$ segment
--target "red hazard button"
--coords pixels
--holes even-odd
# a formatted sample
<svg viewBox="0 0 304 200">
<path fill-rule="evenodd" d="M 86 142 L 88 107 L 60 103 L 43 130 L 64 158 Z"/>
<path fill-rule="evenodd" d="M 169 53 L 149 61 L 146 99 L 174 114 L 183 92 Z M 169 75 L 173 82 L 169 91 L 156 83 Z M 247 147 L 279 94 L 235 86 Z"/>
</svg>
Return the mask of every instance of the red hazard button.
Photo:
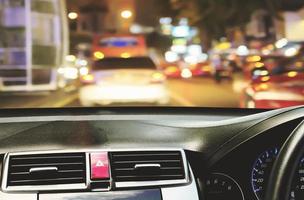
<svg viewBox="0 0 304 200">
<path fill-rule="evenodd" d="M 92 153 L 90 154 L 91 168 L 91 180 L 101 180 L 108 179 L 110 178 L 109 169 L 109 165 L 108 152 L 101 152 L 99 153 Z"/>
</svg>

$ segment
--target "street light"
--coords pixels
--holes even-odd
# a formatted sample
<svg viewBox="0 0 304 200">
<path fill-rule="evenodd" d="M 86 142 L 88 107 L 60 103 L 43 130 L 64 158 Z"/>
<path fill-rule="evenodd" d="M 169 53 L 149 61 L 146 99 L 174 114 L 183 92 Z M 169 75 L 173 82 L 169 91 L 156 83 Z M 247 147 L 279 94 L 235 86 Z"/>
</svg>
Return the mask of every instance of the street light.
<svg viewBox="0 0 304 200">
<path fill-rule="evenodd" d="M 78 14 L 75 12 L 70 12 L 68 15 L 69 19 L 74 20 L 78 18 Z"/>
<path fill-rule="evenodd" d="M 121 12 L 121 16 L 122 18 L 127 19 L 131 18 L 133 14 L 132 11 L 129 10 L 125 10 Z"/>
</svg>

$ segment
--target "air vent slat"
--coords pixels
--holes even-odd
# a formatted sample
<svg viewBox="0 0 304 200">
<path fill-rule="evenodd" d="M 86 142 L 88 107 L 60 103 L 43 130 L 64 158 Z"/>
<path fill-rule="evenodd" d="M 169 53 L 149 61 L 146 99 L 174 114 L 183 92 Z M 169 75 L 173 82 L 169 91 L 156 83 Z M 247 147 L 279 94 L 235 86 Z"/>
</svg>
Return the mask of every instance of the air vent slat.
<svg viewBox="0 0 304 200">
<path fill-rule="evenodd" d="M 60 158 L 66 159 L 79 158 L 83 158 L 83 156 L 68 156 L 70 157 L 62 156 L 52 156 L 48 157 L 44 156 L 39 156 L 41 157 L 18 157 L 14 158 L 14 157 L 10 160 L 14 161 L 15 160 L 20 160 L 24 161 L 24 160 L 39 159 L 62 159 Z"/>
<path fill-rule="evenodd" d="M 157 156 L 167 156 L 165 157 L 170 156 L 179 156 L 179 154 L 175 153 L 166 153 L 162 154 L 153 153 L 149 154 L 143 154 L 148 157 Z M 113 155 L 114 158 L 125 157 L 138 157 L 136 156 L 141 157 L 144 155 L 142 154 L 134 154 L 130 153 L 132 154 L 127 154 Z"/>
<path fill-rule="evenodd" d="M 42 181 L 55 181 L 59 180 L 57 181 L 64 180 L 80 180 L 83 178 L 81 177 L 76 177 L 74 178 L 55 178 L 45 179 Z M 13 183 L 21 183 L 36 182 L 43 182 L 40 180 L 21 180 L 19 181 L 10 181 Z"/>
<path fill-rule="evenodd" d="M 58 173 L 67 173 L 76 172 L 80 172 L 80 173 L 84 171 L 82 170 L 61 170 L 63 171 L 58 170 Z M 14 173 L 11 173 L 11 175 L 28 175 L 31 173 L 29 172 L 18 172 Z"/>
<path fill-rule="evenodd" d="M 179 167 L 161 167 L 161 170 L 183 170 L 183 168 Z M 134 170 L 134 168 L 117 168 L 113 170 L 118 171 L 129 171 L 127 170 L 131 171 L 129 170 Z"/>
<path fill-rule="evenodd" d="M 111 153 L 112 169 L 113 180 L 120 182 L 135 181 L 147 181 L 170 180 L 179 180 L 185 178 L 185 174 L 183 161 L 182 157 L 181 152 L 177 151 L 166 151 L 162 152 L 115 152 Z M 135 168 L 139 165 L 143 166 L 148 166 L 147 168 Z M 152 167 L 157 165 L 159 167 Z M 149 165 L 153 166 L 149 168 Z"/>
<path fill-rule="evenodd" d="M 86 177 L 86 162 L 84 153 L 70 153 L 65 153 L 61 154 L 50 154 L 10 156 L 9 163 L 8 175 L 7 186 L 30 186 L 32 185 L 37 186 L 65 184 L 70 184 L 85 183 Z M 32 172 L 31 169 L 36 169 L 38 168 L 43 169 L 52 168 L 57 170 L 50 171 L 44 170 Z"/>
<path fill-rule="evenodd" d="M 127 164 L 132 163 L 130 164 L 137 163 L 156 163 L 154 162 L 161 163 L 167 163 L 172 162 L 170 163 L 174 162 L 173 163 L 175 162 L 178 163 L 181 161 L 179 160 L 159 160 L 153 159 L 155 160 L 143 160 L 133 161 L 135 160 L 129 161 L 117 161 L 116 164 Z"/>
<path fill-rule="evenodd" d="M 15 167 L 28 167 L 28 166 L 32 167 L 47 166 L 54 166 L 69 165 L 84 165 L 84 163 L 41 163 L 37 164 L 21 164 L 15 165 L 13 164 L 10 166 Z"/>
</svg>

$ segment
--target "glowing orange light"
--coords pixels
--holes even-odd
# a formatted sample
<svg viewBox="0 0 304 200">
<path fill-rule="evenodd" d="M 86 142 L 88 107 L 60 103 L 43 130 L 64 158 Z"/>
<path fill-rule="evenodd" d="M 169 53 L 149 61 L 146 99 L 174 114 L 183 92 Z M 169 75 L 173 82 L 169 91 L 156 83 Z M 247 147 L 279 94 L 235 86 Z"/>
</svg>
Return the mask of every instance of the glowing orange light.
<svg viewBox="0 0 304 200">
<path fill-rule="evenodd" d="M 202 71 L 207 72 L 211 72 L 212 71 L 212 67 L 208 65 L 209 66 L 206 66 L 202 67 Z"/>
<path fill-rule="evenodd" d="M 255 67 L 258 68 L 264 67 L 264 63 L 260 62 L 256 62 L 258 63 L 255 63 Z"/>
<path fill-rule="evenodd" d="M 94 57 L 97 59 L 104 59 L 105 57 L 105 56 L 102 52 L 98 51 L 96 52 L 94 52 Z"/>
<path fill-rule="evenodd" d="M 265 90 L 269 89 L 269 85 L 267 84 L 261 84 L 260 87 L 260 89 Z"/>
<path fill-rule="evenodd" d="M 94 76 L 91 74 L 89 74 L 84 76 L 81 78 L 85 81 L 90 82 L 94 81 Z"/>
<path fill-rule="evenodd" d="M 268 76 L 264 76 L 266 77 L 262 77 L 261 80 L 264 82 L 266 82 L 270 80 L 270 77 Z"/>
<path fill-rule="evenodd" d="M 125 19 L 128 19 L 132 17 L 133 15 L 132 11 L 128 10 L 125 10 L 121 12 L 121 17 Z"/>
<path fill-rule="evenodd" d="M 170 67 L 166 68 L 165 73 L 169 74 L 177 72 L 178 70 L 176 66 L 168 66 Z"/>
<path fill-rule="evenodd" d="M 292 71 L 288 73 L 288 77 L 292 78 L 297 76 L 298 74 L 298 72 Z"/>
<path fill-rule="evenodd" d="M 131 56 L 131 54 L 126 52 L 121 54 L 121 58 L 130 58 Z"/>
<path fill-rule="evenodd" d="M 248 63 L 249 62 L 257 62 L 261 61 L 261 57 L 259 56 L 251 56 L 246 59 Z"/>
<path fill-rule="evenodd" d="M 304 66 L 304 63 L 302 62 L 297 62 L 296 61 L 295 66 L 299 68 Z"/>
<path fill-rule="evenodd" d="M 153 81 L 160 82 L 160 81 L 164 81 L 165 79 L 165 77 L 162 73 L 158 72 L 156 74 L 155 72 L 152 76 Z"/>
</svg>

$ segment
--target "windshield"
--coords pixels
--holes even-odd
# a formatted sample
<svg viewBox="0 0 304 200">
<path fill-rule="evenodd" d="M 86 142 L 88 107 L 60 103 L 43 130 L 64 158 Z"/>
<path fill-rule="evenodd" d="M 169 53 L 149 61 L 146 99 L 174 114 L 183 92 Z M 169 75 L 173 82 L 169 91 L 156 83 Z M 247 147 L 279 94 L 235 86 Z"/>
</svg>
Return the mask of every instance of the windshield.
<svg viewBox="0 0 304 200">
<path fill-rule="evenodd" d="M 228 0 L 222 1 L 210 0 L 44 0 L 0 0 L 0 108 L 22 108 L 132 106 L 199 107 L 260 108 L 275 109 L 284 107 L 304 105 L 304 18 L 304 2 L 299 0 L 270 0 L 266 1 L 254 0 Z"/>
</svg>

